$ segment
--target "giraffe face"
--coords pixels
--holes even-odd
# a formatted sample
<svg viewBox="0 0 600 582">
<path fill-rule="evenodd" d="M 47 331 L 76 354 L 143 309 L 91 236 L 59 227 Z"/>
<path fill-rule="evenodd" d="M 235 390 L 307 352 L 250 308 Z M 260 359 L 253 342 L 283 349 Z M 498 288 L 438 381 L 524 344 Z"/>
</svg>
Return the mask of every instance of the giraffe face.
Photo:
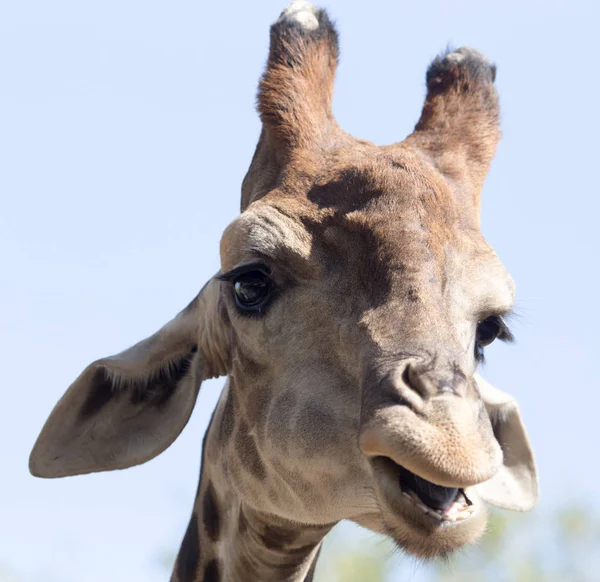
<svg viewBox="0 0 600 582">
<path fill-rule="evenodd" d="M 495 476 L 502 465 L 502 453 L 474 375 L 485 344 L 511 337 L 502 317 L 510 311 L 514 295 L 513 283 L 499 259 L 465 215 L 447 183 L 407 148 L 373 148 L 356 155 L 355 151 L 337 152 L 334 160 L 322 160 L 313 184 L 304 193 L 291 168 L 289 182 L 250 205 L 226 230 L 221 242 L 220 311 L 229 328 L 231 380 L 218 421 L 232 429 L 223 431 L 218 446 L 220 461 L 241 492 L 260 510 L 305 523 L 326 523 L 345 519 L 378 521 L 380 531 L 391 532 L 404 547 L 421 556 L 441 554 L 478 537 L 485 524 L 485 511 L 475 487 Z"/>
<path fill-rule="evenodd" d="M 258 106 L 263 129 L 242 189 L 242 213 L 226 230 L 221 241 L 221 270 L 192 303 L 156 333 L 120 354 L 94 361 L 69 388 L 49 416 L 30 456 L 30 472 L 46 478 L 125 468 L 152 459 L 170 445 L 188 422 L 202 379 L 223 375 L 229 376 L 205 440 L 202 468 L 210 473 L 199 501 L 207 541 L 220 544 L 221 522 L 252 510 L 296 528 L 322 526 L 347 518 L 392 537 L 402 548 L 419 557 L 441 556 L 477 539 L 486 526 L 485 502 L 516 511 L 530 509 L 537 501 L 537 476 L 533 456 L 515 399 L 484 382 L 475 372 L 485 347 L 495 340 L 512 338 L 504 320 L 514 300 L 513 282 L 479 230 L 479 195 L 499 138 L 495 68 L 478 52 L 465 48 L 437 57 L 427 71 L 427 98 L 414 132 L 400 143 L 382 148 L 350 136 L 337 125 L 330 106 L 338 54 L 337 34 L 325 11 L 298 0 L 272 26 L 268 65 L 259 85 Z M 197 548 L 179 563 L 180 578 L 195 576 Z M 193 517 L 183 547 L 197 546 L 197 519 Z M 218 577 L 218 563 L 214 557 L 206 564 L 205 579 Z M 216 504 L 228 502 L 217 517 Z M 241 521 L 227 535 L 237 535 Z"/>
</svg>

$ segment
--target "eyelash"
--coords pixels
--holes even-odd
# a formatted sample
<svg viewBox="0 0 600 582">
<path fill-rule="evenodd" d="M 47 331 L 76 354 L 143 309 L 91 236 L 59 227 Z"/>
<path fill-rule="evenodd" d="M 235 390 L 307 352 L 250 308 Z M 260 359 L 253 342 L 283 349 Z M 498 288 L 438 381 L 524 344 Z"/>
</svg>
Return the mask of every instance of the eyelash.
<svg viewBox="0 0 600 582">
<path fill-rule="evenodd" d="M 255 262 L 257 263 L 249 263 L 238 266 L 229 271 L 216 276 L 215 278 L 221 281 L 232 283 L 234 282 L 236 278 L 248 273 L 255 271 L 261 272 L 267 276 L 271 277 L 271 270 L 263 263 Z"/>
</svg>

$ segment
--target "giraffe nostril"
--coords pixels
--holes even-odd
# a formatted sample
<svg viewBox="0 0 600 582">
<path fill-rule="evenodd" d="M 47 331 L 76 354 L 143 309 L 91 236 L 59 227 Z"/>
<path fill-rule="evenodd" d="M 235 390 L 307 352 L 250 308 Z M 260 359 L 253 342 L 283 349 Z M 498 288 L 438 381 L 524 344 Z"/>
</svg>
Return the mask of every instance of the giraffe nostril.
<svg viewBox="0 0 600 582">
<path fill-rule="evenodd" d="M 423 398 L 425 398 L 430 395 L 431 391 L 430 381 L 427 374 L 419 370 L 414 364 L 408 363 L 403 370 L 401 377 L 404 384 L 414 392 Z"/>
<path fill-rule="evenodd" d="M 412 363 L 408 363 L 404 368 L 401 375 L 401 380 L 404 385 L 424 399 L 430 398 L 443 393 L 452 394 L 459 396 L 464 395 L 465 388 L 467 383 L 465 374 L 459 370 L 448 367 L 437 368 L 425 367 Z"/>
<path fill-rule="evenodd" d="M 404 384 L 410 387 L 411 386 L 410 371 L 410 365 L 407 365 L 404 369 L 401 376 L 402 380 Z"/>
</svg>

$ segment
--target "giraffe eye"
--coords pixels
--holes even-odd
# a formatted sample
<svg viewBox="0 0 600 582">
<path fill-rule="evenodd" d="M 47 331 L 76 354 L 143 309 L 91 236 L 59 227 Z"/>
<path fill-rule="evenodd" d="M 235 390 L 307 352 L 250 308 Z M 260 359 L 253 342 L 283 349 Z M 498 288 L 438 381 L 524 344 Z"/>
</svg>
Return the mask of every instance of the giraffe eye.
<svg viewBox="0 0 600 582">
<path fill-rule="evenodd" d="M 501 331 L 501 318 L 493 316 L 487 318 L 479 323 L 477 327 L 477 342 L 480 347 L 484 347 L 492 343 L 499 335 Z"/>
<path fill-rule="evenodd" d="M 239 276 L 233 283 L 235 299 L 237 306 L 244 311 L 260 312 L 266 303 L 270 295 L 272 287 L 272 282 L 266 274 L 260 271 L 252 271 Z"/>
<path fill-rule="evenodd" d="M 484 359 L 484 348 L 492 343 L 496 338 L 505 341 L 512 341 L 513 337 L 504 320 L 501 316 L 491 316 L 479 322 L 477 326 L 475 346 L 475 358 L 480 361 Z"/>
<path fill-rule="evenodd" d="M 235 303 L 239 311 L 249 314 L 262 314 L 273 296 L 276 287 L 271 275 L 268 267 L 260 263 L 254 263 L 240 266 L 227 273 L 219 275 L 218 279 L 232 284 Z"/>
<path fill-rule="evenodd" d="M 259 315 L 263 314 L 268 304 L 273 297 L 276 287 L 269 268 L 265 265 L 261 263 L 254 263 L 240 266 L 226 273 L 221 274 L 217 276 L 218 279 L 232 284 L 234 301 L 238 310 L 246 314 L 255 314 Z"/>
</svg>

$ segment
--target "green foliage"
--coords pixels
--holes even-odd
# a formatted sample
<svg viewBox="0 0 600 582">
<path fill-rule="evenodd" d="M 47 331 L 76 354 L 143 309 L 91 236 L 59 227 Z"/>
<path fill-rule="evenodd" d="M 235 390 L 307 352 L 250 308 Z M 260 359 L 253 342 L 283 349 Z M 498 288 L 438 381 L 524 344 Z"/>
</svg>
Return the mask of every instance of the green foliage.
<svg viewBox="0 0 600 582">
<path fill-rule="evenodd" d="M 323 551 L 316 570 L 315 582 L 385 582 L 393 564 L 392 560 L 387 559 L 394 553 L 394 546 L 389 539 L 363 531 L 363 537 L 357 540 L 336 530 L 326 538 Z"/>
<path fill-rule="evenodd" d="M 377 582 L 383 582 L 385 574 L 385 562 L 381 558 L 365 553 L 358 553 L 351 555 L 339 556 L 336 560 L 337 571 L 339 579 L 345 582 L 361 582 L 367 580 Z"/>
<path fill-rule="evenodd" d="M 600 579 L 600 562 L 597 549 L 600 542 L 600 523 L 597 516 L 575 504 L 548 515 L 535 512 L 528 514 L 518 514 L 496 511 L 491 515 L 489 531 L 478 546 L 454 558 L 448 568 L 438 568 L 436 582 L 463 582 L 467 579 L 489 582 L 555 582 L 567 580 L 571 582 L 595 582 Z"/>
<path fill-rule="evenodd" d="M 487 533 L 477 546 L 463 550 L 446 562 L 424 566 L 426 580 L 432 582 L 598 582 L 600 578 L 600 518 L 582 506 L 575 504 L 549 513 L 538 511 L 526 514 L 498 511 L 492 512 Z M 389 543 L 371 535 L 370 541 L 351 544 L 346 537 L 343 546 L 339 539 L 326 547 L 316 578 L 316 582 L 389 582 L 393 580 L 414 579 L 414 568 L 386 559 L 394 553 Z"/>
</svg>

